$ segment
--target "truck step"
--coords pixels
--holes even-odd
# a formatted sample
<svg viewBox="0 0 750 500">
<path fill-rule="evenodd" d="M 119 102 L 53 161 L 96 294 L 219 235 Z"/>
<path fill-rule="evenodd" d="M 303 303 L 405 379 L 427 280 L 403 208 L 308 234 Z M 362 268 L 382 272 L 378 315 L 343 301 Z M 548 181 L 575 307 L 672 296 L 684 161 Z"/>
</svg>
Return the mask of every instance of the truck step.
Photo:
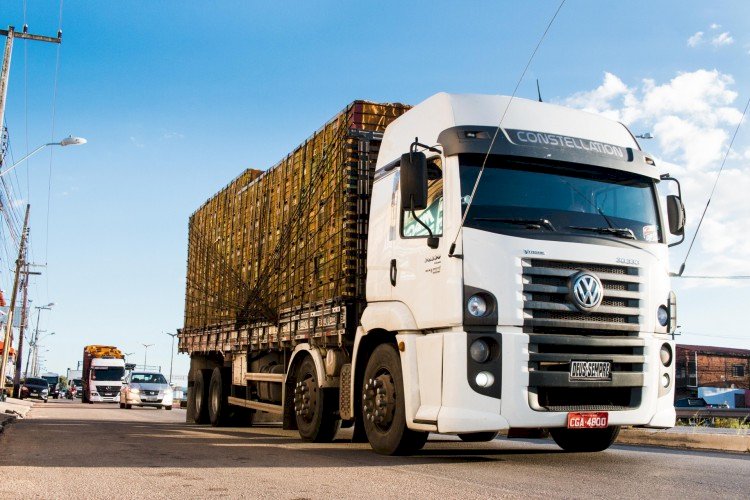
<svg viewBox="0 0 750 500">
<path fill-rule="evenodd" d="M 283 406 L 274 404 L 255 401 L 246 400 L 230 396 L 228 398 L 228 403 L 237 406 L 241 406 L 255 410 L 270 413 L 282 415 L 283 413 Z"/>
</svg>

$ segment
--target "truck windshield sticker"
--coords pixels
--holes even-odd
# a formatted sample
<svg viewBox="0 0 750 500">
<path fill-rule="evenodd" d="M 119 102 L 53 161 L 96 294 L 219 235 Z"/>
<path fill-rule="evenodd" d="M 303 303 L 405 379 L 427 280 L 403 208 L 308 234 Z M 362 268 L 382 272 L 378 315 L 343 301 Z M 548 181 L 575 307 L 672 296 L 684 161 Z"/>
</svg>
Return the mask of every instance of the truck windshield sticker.
<svg viewBox="0 0 750 500">
<path fill-rule="evenodd" d="M 511 141 L 516 144 L 531 146 L 541 146 L 545 147 L 549 146 L 558 148 L 582 150 L 587 152 L 591 152 L 623 160 L 627 159 L 625 148 L 618 146 L 582 138 L 573 137 L 549 133 L 524 130 L 510 129 L 506 130 Z"/>
</svg>

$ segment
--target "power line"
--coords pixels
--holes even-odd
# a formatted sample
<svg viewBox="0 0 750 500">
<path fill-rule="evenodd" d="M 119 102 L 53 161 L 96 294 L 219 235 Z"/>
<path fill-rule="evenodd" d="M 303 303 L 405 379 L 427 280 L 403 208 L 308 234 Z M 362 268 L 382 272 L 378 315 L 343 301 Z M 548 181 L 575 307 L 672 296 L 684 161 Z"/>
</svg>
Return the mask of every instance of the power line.
<svg viewBox="0 0 750 500">
<path fill-rule="evenodd" d="M 698 225 L 692 239 L 679 273 L 680 274 L 684 271 L 685 265 L 695 242 L 706 213 L 711 201 L 727 159 L 745 115 L 750 105 L 750 97 L 748 100 L 726 151 L 719 170 L 709 195 L 709 197 L 699 221 Z"/>
<path fill-rule="evenodd" d="M 548 23 L 545 29 L 527 62 L 506 105 L 497 127 L 493 136 L 471 192 L 467 206 L 463 214 L 460 225 L 452 242 L 448 253 L 449 257 L 454 255 L 456 244 L 460 231 L 464 224 L 472 204 L 485 167 L 502 125 L 503 121 L 510 106 L 524 77 L 538 50 L 562 8 L 566 0 L 562 0 L 554 14 Z"/>
<path fill-rule="evenodd" d="M 679 334 L 684 335 L 689 335 L 707 337 L 715 338 L 730 339 L 746 340 L 750 341 L 750 336 L 724 336 L 704 333 L 688 332 L 679 332 Z"/>
<path fill-rule="evenodd" d="M 750 279 L 750 275 L 729 275 L 725 276 L 713 275 L 715 276 L 707 275 L 682 275 L 684 276 L 677 275 L 671 276 L 675 278 L 692 279 L 720 279 L 739 280 L 743 280 Z"/>
</svg>

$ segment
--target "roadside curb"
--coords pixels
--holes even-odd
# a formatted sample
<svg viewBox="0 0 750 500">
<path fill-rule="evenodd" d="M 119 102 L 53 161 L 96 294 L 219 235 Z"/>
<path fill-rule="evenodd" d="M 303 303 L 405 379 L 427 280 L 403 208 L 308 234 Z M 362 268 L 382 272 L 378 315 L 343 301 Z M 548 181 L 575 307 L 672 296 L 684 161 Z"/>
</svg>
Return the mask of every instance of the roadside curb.
<svg viewBox="0 0 750 500">
<path fill-rule="evenodd" d="M 631 428 L 622 429 L 615 444 L 656 446 L 692 450 L 708 450 L 750 453 L 750 435 L 744 434 L 731 434 L 691 433 L 687 432 L 679 433 L 669 432 L 659 429 L 642 429 Z"/>
<path fill-rule="evenodd" d="M 0 433 L 4 431 L 4 428 L 19 419 L 24 419 L 29 412 L 33 408 L 34 403 L 28 400 L 22 400 L 14 398 L 7 398 L 5 402 L 0 402 Z"/>
</svg>

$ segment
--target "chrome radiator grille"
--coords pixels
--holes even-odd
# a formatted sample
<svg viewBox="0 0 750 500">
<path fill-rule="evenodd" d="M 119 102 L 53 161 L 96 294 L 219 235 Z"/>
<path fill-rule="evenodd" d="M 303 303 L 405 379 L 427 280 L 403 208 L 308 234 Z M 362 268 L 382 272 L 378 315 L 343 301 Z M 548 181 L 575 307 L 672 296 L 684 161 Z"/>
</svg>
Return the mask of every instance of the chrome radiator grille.
<svg viewBox="0 0 750 500">
<path fill-rule="evenodd" d="M 524 325 L 530 333 L 536 332 L 541 333 L 550 330 L 560 333 L 568 329 L 610 331 L 637 332 L 640 328 L 640 307 L 643 279 L 636 267 L 545 260 L 539 259 L 523 259 L 522 270 L 524 302 Z M 603 300 L 597 309 L 590 313 L 579 310 L 570 298 L 571 290 L 571 278 L 581 271 L 586 271 L 597 276 L 603 285 Z"/>
</svg>

